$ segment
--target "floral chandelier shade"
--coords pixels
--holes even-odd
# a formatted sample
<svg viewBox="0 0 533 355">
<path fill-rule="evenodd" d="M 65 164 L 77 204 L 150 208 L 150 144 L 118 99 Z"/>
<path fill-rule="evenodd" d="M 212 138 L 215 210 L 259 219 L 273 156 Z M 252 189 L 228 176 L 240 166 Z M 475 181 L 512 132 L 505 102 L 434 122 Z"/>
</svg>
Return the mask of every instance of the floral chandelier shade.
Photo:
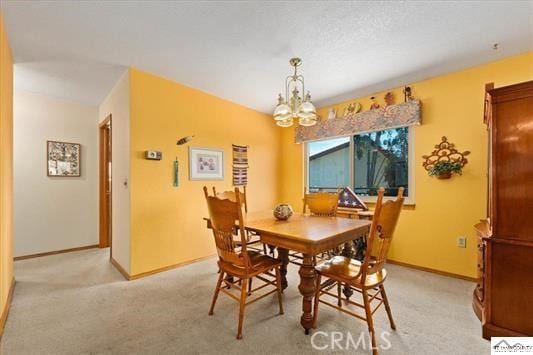
<svg viewBox="0 0 533 355">
<path fill-rule="evenodd" d="M 309 92 L 306 93 L 303 98 L 299 95 L 305 93 L 305 86 L 303 76 L 297 73 L 297 67 L 301 65 L 302 62 L 300 58 L 292 58 L 289 62 L 294 68 L 294 74 L 287 77 L 285 84 L 285 96 L 284 98 L 280 92 L 278 99 L 278 103 L 274 111 L 273 115 L 277 125 L 281 127 L 289 127 L 293 125 L 295 119 L 298 119 L 300 126 L 314 126 L 317 122 L 316 108 L 311 101 L 311 97 Z"/>
</svg>

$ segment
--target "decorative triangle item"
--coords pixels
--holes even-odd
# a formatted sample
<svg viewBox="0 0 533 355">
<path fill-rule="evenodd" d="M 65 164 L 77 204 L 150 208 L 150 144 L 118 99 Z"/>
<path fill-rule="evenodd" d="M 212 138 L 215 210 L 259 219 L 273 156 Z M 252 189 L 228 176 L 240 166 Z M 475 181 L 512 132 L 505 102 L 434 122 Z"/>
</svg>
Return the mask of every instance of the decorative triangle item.
<svg viewBox="0 0 533 355">
<path fill-rule="evenodd" d="M 357 209 L 365 211 L 369 210 L 365 203 L 356 195 L 350 187 L 346 187 L 341 190 L 339 194 L 338 207 L 343 208 Z"/>
</svg>

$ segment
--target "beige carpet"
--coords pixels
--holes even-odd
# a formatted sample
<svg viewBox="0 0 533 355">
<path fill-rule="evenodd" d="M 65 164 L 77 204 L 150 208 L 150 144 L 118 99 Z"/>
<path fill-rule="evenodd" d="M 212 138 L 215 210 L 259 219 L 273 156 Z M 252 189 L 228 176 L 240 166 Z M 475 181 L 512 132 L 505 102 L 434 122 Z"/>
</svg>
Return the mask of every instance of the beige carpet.
<svg viewBox="0 0 533 355">
<path fill-rule="evenodd" d="M 214 316 L 210 317 L 207 313 L 217 275 L 215 258 L 138 280 L 128 282 L 108 263 L 108 249 L 82 251 L 15 262 L 16 288 L 10 314 L 0 346 L 1 354 L 76 354 L 81 353 L 102 354 L 158 354 L 273 353 L 277 354 L 302 353 L 342 353 L 339 347 L 348 348 L 345 353 L 369 353 L 361 349 L 353 350 L 361 333 L 367 334 L 366 323 L 322 305 L 319 315 L 318 331 L 325 331 L 314 336 L 315 346 L 326 347 L 323 351 L 313 349 L 310 336 L 305 336 L 299 322 L 301 311 L 301 299 L 297 289 L 297 268 L 289 264 L 289 287 L 284 294 L 285 315 L 277 315 L 277 305 L 274 295 L 251 305 L 247 310 L 244 327 L 244 340 L 235 340 L 237 304 L 224 294 L 220 296 Z M 470 306 L 473 283 L 390 265 L 387 285 L 393 313 L 397 326 L 396 332 L 390 330 L 384 309 L 380 308 L 374 316 L 378 334 L 383 331 L 390 332 L 390 336 L 384 335 L 391 345 L 390 349 L 380 351 L 385 354 L 479 354 L 488 352 L 491 344 L 481 338 L 480 325 Z M 339 340 L 332 349 L 331 342 L 333 337 Z"/>
</svg>

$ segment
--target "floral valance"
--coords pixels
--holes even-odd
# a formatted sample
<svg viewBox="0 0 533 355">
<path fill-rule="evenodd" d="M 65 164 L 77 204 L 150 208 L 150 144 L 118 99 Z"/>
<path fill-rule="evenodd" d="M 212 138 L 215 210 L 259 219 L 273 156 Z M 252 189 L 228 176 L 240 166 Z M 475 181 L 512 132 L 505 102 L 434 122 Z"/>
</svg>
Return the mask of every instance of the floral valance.
<svg viewBox="0 0 533 355">
<path fill-rule="evenodd" d="M 421 102 L 418 100 L 412 100 L 404 103 L 393 105 L 358 113 L 352 113 L 343 118 L 327 119 L 320 121 L 315 125 L 309 127 L 299 126 L 296 128 L 295 143 L 345 136 L 386 129 L 402 127 L 413 125 L 421 123 Z"/>
</svg>

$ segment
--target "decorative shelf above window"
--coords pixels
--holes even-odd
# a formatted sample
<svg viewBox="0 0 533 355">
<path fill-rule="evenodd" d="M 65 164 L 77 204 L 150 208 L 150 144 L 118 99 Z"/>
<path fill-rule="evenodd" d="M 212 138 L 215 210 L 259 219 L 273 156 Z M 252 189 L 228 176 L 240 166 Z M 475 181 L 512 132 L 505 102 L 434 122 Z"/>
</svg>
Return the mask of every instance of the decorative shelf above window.
<svg viewBox="0 0 533 355">
<path fill-rule="evenodd" d="M 362 133 L 421 124 L 421 102 L 418 100 L 412 100 L 400 104 L 392 105 L 363 112 L 349 114 L 347 117 L 322 120 L 315 125 L 310 127 L 300 126 L 296 127 L 295 140 L 296 143 L 344 136 L 348 136 Z"/>
</svg>

